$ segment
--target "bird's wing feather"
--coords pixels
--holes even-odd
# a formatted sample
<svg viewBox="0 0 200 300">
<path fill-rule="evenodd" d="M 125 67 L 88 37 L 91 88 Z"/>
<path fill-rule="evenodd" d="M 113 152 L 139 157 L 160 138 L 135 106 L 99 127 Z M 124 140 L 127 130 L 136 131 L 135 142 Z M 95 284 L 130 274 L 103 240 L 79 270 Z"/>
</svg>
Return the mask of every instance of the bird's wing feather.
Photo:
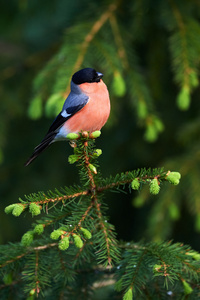
<svg viewBox="0 0 200 300">
<path fill-rule="evenodd" d="M 90 98 L 86 95 L 82 93 L 77 94 L 71 92 L 65 102 L 62 110 L 53 122 L 44 138 L 41 142 L 37 147 L 35 147 L 34 151 L 30 158 L 29 158 L 25 164 L 26 166 L 30 164 L 37 156 L 47 148 L 49 147 L 49 146 L 53 141 L 60 127 L 71 117 L 76 113 L 82 109 L 88 102 Z"/>
<path fill-rule="evenodd" d="M 49 129 L 48 134 L 53 131 L 55 132 L 56 131 L 71 117 L 76 113 L 82 109 L 88 102 L 89 98 L 87 95 L 83 94 L 76 94 L 71 92 L 65 102 L 63 106 L 63 108 L 61 112 L 55 119 Z"/>
</svg>

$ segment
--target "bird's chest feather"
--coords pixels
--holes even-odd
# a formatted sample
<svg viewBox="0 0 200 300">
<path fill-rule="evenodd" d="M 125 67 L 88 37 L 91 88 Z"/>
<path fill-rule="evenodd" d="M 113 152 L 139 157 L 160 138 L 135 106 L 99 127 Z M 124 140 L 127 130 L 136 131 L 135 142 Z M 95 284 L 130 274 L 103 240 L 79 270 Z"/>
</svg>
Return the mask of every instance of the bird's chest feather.
<svg viewBox="0 0 200 300">
<path fill-rule="evenodd" d="M 107 120 L 109 116 L 110 112 L 110 103 L 109 96 L 107 88 L 103 82 L 102 83 L 102 84 L 97 83 L 96 89 L 93 85 L 89 90 L 87 87 L 87 95 L 89 96 L 89 100 L 87 104 L 82 109 L 69 119 L 66 123 L 66 129 L 70 132 L 78 132 L 82 130 L 88 131 L 92 132 L 96 130 L 100 130 L 103 127 Z"/>
</svg>

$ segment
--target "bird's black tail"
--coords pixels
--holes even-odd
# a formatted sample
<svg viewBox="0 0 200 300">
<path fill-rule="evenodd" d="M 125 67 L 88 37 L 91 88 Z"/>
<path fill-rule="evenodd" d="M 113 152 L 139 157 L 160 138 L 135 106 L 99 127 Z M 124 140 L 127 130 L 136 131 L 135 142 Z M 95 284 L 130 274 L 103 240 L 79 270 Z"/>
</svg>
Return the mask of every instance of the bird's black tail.
<svg viewBox="0 0 200 300">
<path fill-rule="evenodd" d="M 46 149 L 48 148 L 54 139 L 54 138 L 56 134 L 51 132 L 52 133 L 47 134 L 40 144 L 35 148 L 33 153 L 30 157 L 26 162 L 24 165 L 27 166 L 36 158 Z"/>
</svg>

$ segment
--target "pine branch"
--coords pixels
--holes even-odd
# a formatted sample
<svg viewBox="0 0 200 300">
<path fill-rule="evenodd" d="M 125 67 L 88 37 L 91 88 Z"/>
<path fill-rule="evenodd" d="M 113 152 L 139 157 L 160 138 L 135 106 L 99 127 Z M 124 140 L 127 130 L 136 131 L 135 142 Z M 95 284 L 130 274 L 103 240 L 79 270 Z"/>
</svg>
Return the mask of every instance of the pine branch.
<svg viewBox="0 0 200 300">
<path fill-rule="evenodd" d="M 95 139 L 100 136 L 100 132 L 89 133 L 84 131 L 78 134 L 71 133 L 67 137 L 70 141 L 75 153 L 68 157 L 69 163 L 76 163 L 79 169 L 80 179 L 83 188 L 76 186 L 48 192 L 47 193 L 41 192 L 26 196 L 24 200 L 20 199 L 20 203 L 12 204 L 5 209 L 6 213 L 11 213 L 15 216 L 19 216 L 24 210 L 28 208 L 33 217 L 39 215 L 43 209 L 43 216 L 33 225 L 33 229 L 28 231 L 22 236 L 21 245 L 17 244 L 12 248 L 2 252 L 1 263 L 0 270 L 16 267 L 18 263 L 22 268 L 22 279 L 26 282 L 25 291 L 33 295 L 40 295 L 41 291 L 46 289 L 54 280 L 52 276 L 58 267 L 63 270 L 63 276 L 60 277 L 53 283 L 58 285 L 66 278 L 71 284 L 74 278 L 91 265 L 90 270 L 98 269 L 97 264 L 100 263 L 106 271 L 106 266 L 114 273 L 117 263 L 121 263 L 121 252 L 116 236 L 114 226 L 108 222 L 108 218 L 106 215 L 107 207 L 102 199 L 103 197 L 103 192 L 107 190 L 118 189 L 127 185 L 133 189 L 138 190 L 142 184 L 149 184 L 151 194 L 156 194 L 159 192 L 161 183 L 167 181 L 173 184 L 178 184 L 180 179 L 180 174 L 176 172 L 166 172 L 162 169 L 140 169 L 119 174 L 114 177 L 111 176 L 106 179 L 102 178 L 97 161 L 102 152 L 101 150 L 95 148 Z M 122 277 L 124 281 L 122 289 L 128 287 L 132 291 L 136 289 L 140 290 L 145 280 L 142 276 L 147 253 L 152 253 L 152 256 L 156 256 L 151 247 L 145 246 L 131 259 L 132 263 L 137 263 L 136 274 L 134 269 L 131 273 L 127 272 Z M 57 263 L 55 270 L 53 271 L 51 266 L 46 266 L 45 256 L 52 256 Z M 160 256 L 160 260 L 168 271 L 168 262 Z M 192 277 L 196 269 L 191 271 L 193 265 L 186 265 Z M 15 276 L 21 280 L 21 275 L 15 273 Z M 171 278 L 176 275 L 172 272 Z M 60 291 L 62 294 L 63 290 L 60 286 Z M 50 242 L 53 240 L 58 240 L 55 242 Z M 162 267 L 158 273 L 162 272 Z"/>
</svg>

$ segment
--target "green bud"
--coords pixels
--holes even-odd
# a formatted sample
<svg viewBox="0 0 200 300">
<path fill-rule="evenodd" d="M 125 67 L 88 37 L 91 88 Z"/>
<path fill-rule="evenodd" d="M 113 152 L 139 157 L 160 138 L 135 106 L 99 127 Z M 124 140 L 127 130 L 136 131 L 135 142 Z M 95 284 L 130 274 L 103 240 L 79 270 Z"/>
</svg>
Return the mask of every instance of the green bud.
<svg viewBox="0 0 200 300">
<path fill-rule="evenodd" d="M 189 283 L 188 283 L 184 280 L 182 280 L 183 285 L 184 289 L 184 294 L 187 295 L 192 293 L 193 291 L 193 290 L 190 285 Z"/>
<path fill-rule="evenodd" d="M 53 94 L 47 99 L 45 107 L 45 114 L 49 117 L 57 115 L 61 110 L 63 105 L 63 95 L 60 93 L 56 93 L 54 94 Z"/>
<path fill-rule="evenodd" d="M 160 190 L 160 185 L 159 187 L 158 181 L 155 177 L 152 181 L 151 179 L 150 186 L 150 193 L 154 195 L 157 195 L 158 194 Z"/>
<path fill-rule="evenodd" d="M 39 224 L 35 226 L 33 232 L 39 235 L 43 233 L 44 229 L 44 228 L 43 224 Z"/>
<path fill-rule="evenodd" d="M 124 294 L 123 299 L 124 300 L 132 300 L 133 299 L 133 295 L 132 288 L 129 288 L 127 292 Z"/>
<path fill-rule="evenodd" d="M 125 82 L 122 76 L 119 71 L 116 71 L 114 74 L 114 76 L 112 84 L 113 93 L 118 97 L 123 97 L 125 95 L 126 91 L 126 87 Z"/>
<path fill-rule="evenodd" d="M 140 186 L 140 183 L 136 177 L 131 183 L 131 188 L 134 190 L 138 190 Z"/>
<path fill-rule="evenodd" d="M 65 137 L 70 140 L 75 140 L 79 138 L 79 134 L 74 133 L 70 133 Z"/>
<path fill-rule="evenodd" d="M 56 230 L 55 230 L 51 233 L 50 238 L 54 240 L 59 239 L 59 237 L 65 233 L 65 231 L 58 229 Z"/>
<path fill-rule="evenodd" d="M 94 158 L 95 157 L 99 157 L 102 153 L 102 150 L 100 149 L 95 149 L 93 153 Z"/>
<path fill-rule="evenodd" d="M 189 76 L 191 85 L 194 87 L 197 87 L 199 84 L 198 76 L 196 72 L 192 71 L 194 72 L 190 72 Z"/>
<path fill-rule="evenodd" d="M 198 261 L 200 260 L 200 253 L 196 252 L 197 253 L 193 255 L 193 258 Z"/>
<path fill-rule="evenodd" d="M 29 208 L 30 213 L 32 213 L 32 217 L 35 216 L 39 215 L 41 212 L 40 206 L 35 203 L 30 203 Z"/>
<path fill-rule="evenodd" d="M 166 180 L 168 180 L 171 184 L 176 185 L 178 185 L 181 177 L 181 174 L 178 172 L 170 172 L 168 176 L 167 175 Z"/>
<path fill-rule="evenodd" d="M 84 237 L 87 239 L 91 239 L 92 235 L 91 232 L 86 229 L 81 227 L 80 229 L 83 233 Z"/>
<path fill-rule="evenodd" d="M 169 214 L 172 220 L 178 220 L 180 217 L 180 211 L 177 205 L 173 202 L 168 206 Z"/>
<path fill-rule="evenodd" d="M 82 248 L 83 246 L 83 242 L 81 238 L 79 238 L 81 237 L 75 234 L 73 234 L 74 243 L 77 248 Z"/>
<path fill-rule="evenodd" d="M 11 213 L 16 205 L 17 204 L 12 204 L 10 205 L 4 208 L 6 209 L 4 210 L 6 214 L 7 214 Z"/>
<path fill-rule="evenodd" d="M 33 239 L 33 231 L 29 231 L 25 233 L 22 237 L 21 242 L 23 246 L 28 246 L 32 243 Z"/>
<path fill-rule="evenodd" d="M 17 216 L 21 216 L 20 215 L 23 211 L 25 207 L 23 206 L 25 205 L 19 204 L 15 204 L 15 206 L 12 212 L 13 215 L 17 217 Z"/>
<path fill-rule="evenodd" d="M 147 140 L 149 142 L 155 142 L 157 140 L 158 134 L 157 130 L 154 125 L 155 124 L 150 123 L 149 125 L 148 123 L 144 136 L 145 140 Z"/>
<path fill-rule="evenodd" d="M 34 120 L 39 119 L 42 115 L 42 98 L 39 96 L 38 96 L 34 98 L 31 102 L 28 109 L 28 116 L 32 119 Z"/>
<path fill-rule="evenodd" d="M 68 157 L 68 161 L 70 164 L 74 164 L 77 160 L 78 162 L 79 156 L 78 155 L 71 155 Z"/>
<path fill-rule="evenodd" d="M 101 135 L 101 131 L 95 131 L 90 134 L 90 138 L 97 138 Z"/>
<path fill-rule="evenodd" d="M 36 290 L 34 289 L 32 289 L 29 294 L 31 296 L 33 296 L 35 294 Z"/>
<path fill-rule="evenodd" d="M 162 132 L 164 129 L 164 125 L 160 119 L 156 117 L 155 117 L 153 121 L 156 129 L 157 129 L 158 132 Z"/>
<path fill-rule="evenodd" d="M 177 103 L 178 107 L 182 110 L 187 110 L 189 107 L 191 99 L 190 98 L 190 90 L 188 86 L 184 86 L 179 93 L 177 97 Z"/>
<path fill-rule="evenodd" d="M 91 171 L 95 174 L 97 174 L 97 171 L 95 166 L 91 164 L 89 164 L 89 167 Z"/>
<path fill-rule="evenodd" d="M 153 267 L 153 272 L 156 273 L 160 271 L 162 267 L 162 265 L 155 264 Z"/>
<path fill-rule="evenodd" d="M 69 245 L 69 237 L 65 237 L 59 241 L 58 247 L 60 250 L 64 250 L 68 249 Z"/>
<path fill-rule="evenodd" d="M 137 114 L 140 119 L 145 119 L 147 115 L 148 112 L 147 107 L 145 101 L 141 100 L 139 102 L 138 100 L 137 109 Z"/>
<path fill-rule="evenodd" d="M 195 251 L 194 251 L 187 252 L 187 255 L 192 256 L 192 258 L 198 261 L 200 260 L 200 253 L 199 253 Z"/>
</svg>

